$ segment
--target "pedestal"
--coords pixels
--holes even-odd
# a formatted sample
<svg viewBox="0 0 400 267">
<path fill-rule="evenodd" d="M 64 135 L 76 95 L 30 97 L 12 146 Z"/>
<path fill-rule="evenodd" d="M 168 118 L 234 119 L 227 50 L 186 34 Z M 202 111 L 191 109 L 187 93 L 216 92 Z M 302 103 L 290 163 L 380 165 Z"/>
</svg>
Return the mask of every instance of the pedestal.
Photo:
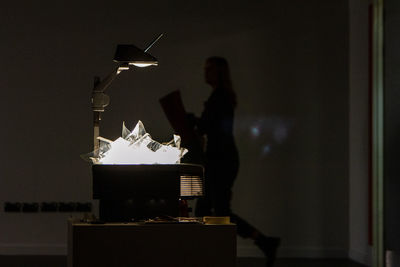
<svg viewBox="0 0 400 267">
<path fill-rule="evenodd" d="M 93 266 L 122 267 L 141 266 L 202 267 L 231 267 L 236 265 L 236 225 L 232 224 L 222 225 L 182 224 L 147 224 L 125 223 L 92 224 L 80 223 L 70 223 L 68 234 L 68 267 L 89 267 Z"/>
</svg>

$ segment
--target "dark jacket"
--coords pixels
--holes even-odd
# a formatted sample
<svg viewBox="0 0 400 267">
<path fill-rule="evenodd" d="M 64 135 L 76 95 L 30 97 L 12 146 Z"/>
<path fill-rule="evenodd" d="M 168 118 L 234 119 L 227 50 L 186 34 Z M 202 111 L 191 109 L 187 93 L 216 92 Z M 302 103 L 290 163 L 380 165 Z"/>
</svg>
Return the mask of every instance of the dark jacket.
<svg viewBox="0 0 400 267">
<path fill-rule="evenodd" d="M 234 118 L 234 106 L 230 100 L 230 96 L 226 90 L 220 89 L 215 89 L 204 105 L 204 109 L 198 124 L 198 129 L 201 134 L 205 134 L 207 136 L 206 157 L 206 165 L 210 166 L 221 165 L 227 165 L 234 164 L 238 165 L 238 154 L 233 134 Z"/>
</svg>

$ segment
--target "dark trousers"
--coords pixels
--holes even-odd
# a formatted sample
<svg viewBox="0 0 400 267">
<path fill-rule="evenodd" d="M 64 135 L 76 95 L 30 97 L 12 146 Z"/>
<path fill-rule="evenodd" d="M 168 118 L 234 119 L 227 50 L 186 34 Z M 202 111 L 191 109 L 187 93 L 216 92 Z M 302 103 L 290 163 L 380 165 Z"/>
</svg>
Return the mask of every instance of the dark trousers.
<svg viewBox="0 0 400 267">
<path fill-rule="evenodd" d="M 218 164 L 207 164 L 205 170 L 205 196 L 197 201 L 195 213 L 196 216 L 230 216 L 232 222 L 237 225 L 237 231 L 238 235 L 244 238 L 250 238 L 257 230 L 242 218 L 232 212 L 231 208 L 232 188 L 238 172 L 239 163 L 235 161 L 225 163 L 221 162 Z"/>
</svg>

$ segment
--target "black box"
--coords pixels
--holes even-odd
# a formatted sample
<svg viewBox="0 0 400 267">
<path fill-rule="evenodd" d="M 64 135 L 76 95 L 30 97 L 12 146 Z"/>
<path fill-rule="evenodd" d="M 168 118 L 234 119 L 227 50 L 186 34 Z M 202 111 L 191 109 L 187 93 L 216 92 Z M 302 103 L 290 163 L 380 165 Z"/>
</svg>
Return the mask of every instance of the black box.
<svg viewBox="0 0 400 267">
<path fill-rule="evenodd" d="M 203 182 L 204 170 L 202 166 L 191 164 L 175 164 L 173 165 L 93 165 L 92 169 L 93 175 L 93 199 L 100 199 L 100 220 L 107 222 L 113 222 L 134 221 L 152 218 L 160 216 L 169 216 L 176 217 L 179 213 L 179 199 L 182 194 L 182 177 L 194 177 L 198 182 L 195 187 L 198 188 L 198 184 Z M 196 196 L 202 195 L 202 190 L 196 189 Z M 185 197 L 190 197 L 185 190 Z M 184 183 L 187 184 L 187 178 Z"/>
</svg>

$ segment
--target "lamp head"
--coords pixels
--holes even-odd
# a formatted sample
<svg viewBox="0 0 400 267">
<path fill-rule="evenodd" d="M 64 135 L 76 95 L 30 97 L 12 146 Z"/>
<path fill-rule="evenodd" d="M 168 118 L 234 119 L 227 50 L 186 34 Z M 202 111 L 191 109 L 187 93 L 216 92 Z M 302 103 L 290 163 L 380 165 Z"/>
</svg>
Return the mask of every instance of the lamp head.
<svg viewBox="0 0 400 267">
<path fill-rule="evenodd" d="M 157 66 L 158 62 L 156 58 L 140 49 L 133 45 L 118 45 L 116 51 L 114 58 L 114 61 L 125 65 L 133 65 L 138 67 Z"/>
</svg>

